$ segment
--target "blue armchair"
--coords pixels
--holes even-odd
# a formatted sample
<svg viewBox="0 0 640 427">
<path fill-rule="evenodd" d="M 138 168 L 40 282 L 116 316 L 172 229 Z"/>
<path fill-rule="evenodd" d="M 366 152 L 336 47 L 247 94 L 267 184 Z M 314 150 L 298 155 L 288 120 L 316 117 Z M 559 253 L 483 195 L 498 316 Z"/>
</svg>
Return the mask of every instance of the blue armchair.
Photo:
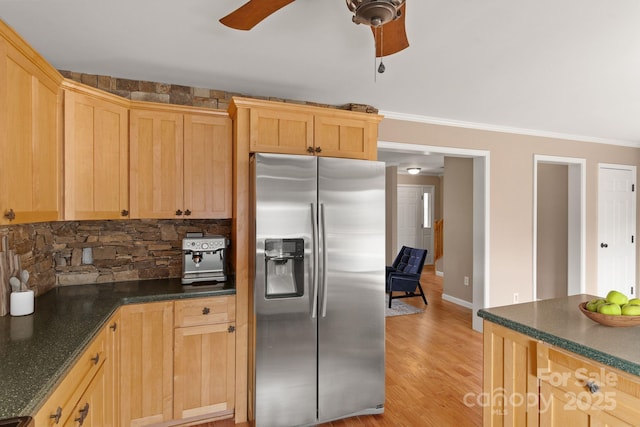
<svg viewBox="0 0 640 427">
<path fill-rule="evenodd" d="M 389 308 L 391 308 L 392 300 L 395 299 L 421 296 L 425 304 L 428 304 L 420 283 L 420 278 L 428 250 L 414 248 L 403 246 L 392 265 L 386 267 L 386 290 L 389 294 Z M 402 292 L 402 294 L 394 296 L 392 292 Z M 420 293 L 416 293 L 416 289 L 419 289 Z"/>
</svg>

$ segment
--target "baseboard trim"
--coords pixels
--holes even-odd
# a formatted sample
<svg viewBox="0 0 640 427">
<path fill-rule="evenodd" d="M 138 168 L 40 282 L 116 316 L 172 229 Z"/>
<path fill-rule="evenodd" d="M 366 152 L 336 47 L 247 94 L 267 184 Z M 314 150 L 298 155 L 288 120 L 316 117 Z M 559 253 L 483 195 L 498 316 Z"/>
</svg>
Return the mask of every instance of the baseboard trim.
<svg viewBox="0 0 640 427">
<path fill-rule="evenodd" d="M 442 295 L 442 299 L 453 303 L 464 307 L 469 309 L 473 309 L 473 304 L 470 302 L 454 297 L 451 296 L 443 293 Z"/>
</svg>

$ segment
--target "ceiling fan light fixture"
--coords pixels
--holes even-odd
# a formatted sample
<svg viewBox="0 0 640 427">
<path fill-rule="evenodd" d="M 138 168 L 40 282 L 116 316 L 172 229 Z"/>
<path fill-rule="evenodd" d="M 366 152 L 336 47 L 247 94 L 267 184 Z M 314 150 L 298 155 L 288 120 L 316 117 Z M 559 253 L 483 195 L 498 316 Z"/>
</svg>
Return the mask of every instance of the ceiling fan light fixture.
<svg viewBox="0 0 640 427">
<path fill-rule="evenodd" d="M 421 169 L 422 168 L 415 167 L 411 167 L 413 168 L 407 168 L 407 172 L 412 175 L 416 175 L 420 173 Z"/>
<path fill-rule="evenodd" d="M 373 27 L 377 27 L 385 24 L 398 18 L 402 15 L 401 7 L 405 2 L 405 0 L 346 0 L 346 4 L 351 12 L 355 13 L 352 19 L 355 24 L 364 24 Z"/>
</svg>

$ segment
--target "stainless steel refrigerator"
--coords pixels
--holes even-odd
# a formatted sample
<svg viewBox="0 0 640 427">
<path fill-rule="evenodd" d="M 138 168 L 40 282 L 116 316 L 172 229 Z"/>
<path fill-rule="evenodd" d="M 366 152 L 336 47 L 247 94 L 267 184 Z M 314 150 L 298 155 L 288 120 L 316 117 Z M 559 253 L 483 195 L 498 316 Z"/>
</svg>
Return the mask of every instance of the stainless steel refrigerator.
<svg viewBox="0 0 640 427">
<path fill-rule="evenodd" d="M 252 161 L 252 196 L 255 200 L 255 241 L 256 249 L 253 304 L 254 334 L 254 376 L 253 411 L 256 427 L 304 426 L 355 415 L 382 413 L 385 395 L 384 360 L 385 338 L 384 304 L 385 292 L 385 187 L 384 164 L 380 162 L 319 157 L 270 154 L 256 154 Z"/>
</svg>

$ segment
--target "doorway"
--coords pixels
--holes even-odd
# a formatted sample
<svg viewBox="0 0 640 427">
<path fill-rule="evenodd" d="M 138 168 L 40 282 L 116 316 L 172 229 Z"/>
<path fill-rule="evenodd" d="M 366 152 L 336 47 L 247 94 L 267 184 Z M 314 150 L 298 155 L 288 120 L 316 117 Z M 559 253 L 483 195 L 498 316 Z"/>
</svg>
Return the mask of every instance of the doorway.
<svg viewBox="0 0 640 427">
<path fill-rule="evenodd" d="M 586 288 L 586 179 L 586 159 L 553 156 L 535 155 L 533 169 L 534 176 L 533 228 L 533 300 L 557 296 L 560 290 L 564 296 L 584 293 Z M 566 206 L 566 217 L 558 220 L 566 224 L 563 238 L 566 242 L 566 252 L 565 257 L 566 266 L 564 283 L 555 286 L 562 286 L 562 290 L 545 288 L 546 284 L 538 281 L 547 279 L 543 276 L 539 278 L 539 271 L 545 268 L 545 260 L 541 255 L 549 241 L 544 239 L 543 233 L 539 233 L 542 227 L 546 230 L 557 228 L 552 219 L 548 220 L 540 216 L 539 207 L 539 191 L 545 191 L 546 186 L 538 187 L 545 182 L 542 176 L 538 176 L 543 166 L 553 166 L 565 168 L 566 176 L 562 183 L 566 186 L 565 199 L 559 201 Z"/>
<path fill-rule="evenodd" d="M 636 167 L 623 165 L 599 164 L 598 173 L 598 278 L 597 291 L 599 296 L 606 296 L 609 291 L 614 289 L 624 293 L 630 297 L 635 297 L 636 293 L 635 286 L 636 255 L 635 242 L 636 222 L 636 198 L 635 187 Z"/>
<path fill-rule="evenodd" d="M 489 212 L 490 182 L 489 178 L 490 166 L 490 152 L 485 150 L 462 149 L 450 147 L 430 146 L 382 141 L 378 141 L 378 150 L 384 150 L 408 153 L 418 156 L 433 154 L 439 154 L 447 156 L 473 158 L 473 273 L 472 277 L 473 291 L 473 297 L 472 326 L 474 330 L 482 332 L 482 319 L 477 316 L 477 311 L 487 306 L 490 292 L 489 273 Z"/>
</svg>

